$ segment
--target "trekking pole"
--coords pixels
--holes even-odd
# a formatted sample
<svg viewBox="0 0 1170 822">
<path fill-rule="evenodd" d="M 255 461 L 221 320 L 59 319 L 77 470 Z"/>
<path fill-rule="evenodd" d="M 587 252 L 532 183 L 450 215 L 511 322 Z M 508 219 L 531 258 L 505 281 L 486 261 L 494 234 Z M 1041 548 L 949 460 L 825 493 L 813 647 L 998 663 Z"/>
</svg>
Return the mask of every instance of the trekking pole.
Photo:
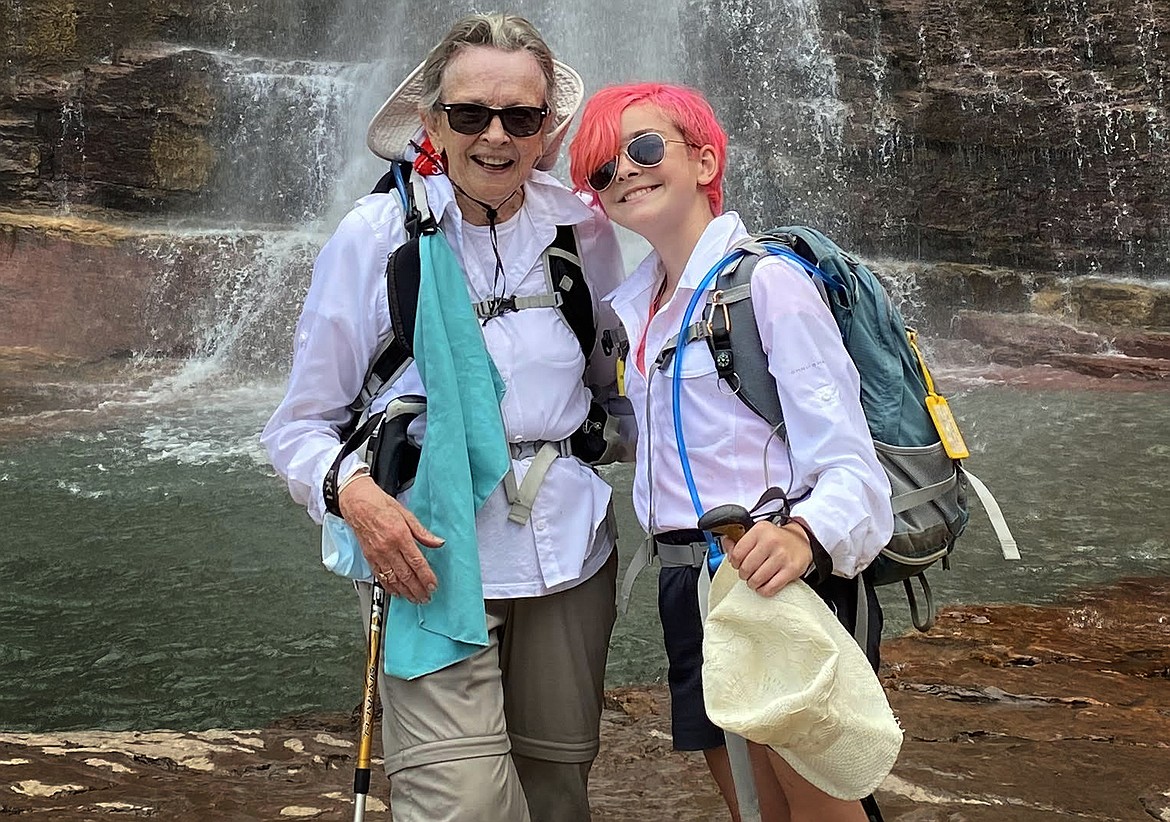
<svg viewBox="0 0 1170 822">
<path fill-rule="evenodd" d="M 746 739 L 739 735 L 725 731 L 725 741 L 741 822 L 758 822 L 761 818 L 757 791 Z M 747 510 L 740 505 L 728 504 L 707 510 L 698 521 L 699 529 L 738 541 L 754 524 Z M 713 553 L 709 560 L 710 571 L 714 572 L 724 556 L 721 550 L 717 556 Z M 708 602 L 700 595 L 700 608 L 702 619 L 706 621 Z"/>
<path fill-rule="evenodd" d="M 375 580 L 372 586 L 372 600 L 370 617 L 367 661 L 361 719 L 361 733 L 354 777 L 354 822 L 364 822 L 366 798 L 369 792 L 371 773 L 370 767 L 376 695 L 385 599 L 385 592 L 381 585 Z"/>
</svg>

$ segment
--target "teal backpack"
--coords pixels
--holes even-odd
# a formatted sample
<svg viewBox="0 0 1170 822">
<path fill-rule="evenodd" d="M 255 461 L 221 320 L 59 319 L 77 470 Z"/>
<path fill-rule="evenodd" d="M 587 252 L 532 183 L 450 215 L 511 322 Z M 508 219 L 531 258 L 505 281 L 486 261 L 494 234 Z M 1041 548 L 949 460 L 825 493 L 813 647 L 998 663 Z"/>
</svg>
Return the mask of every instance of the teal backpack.
<svg viewBox="0 0 1170 822">
<path fill-rule="evenodd" d="M 949 569 L 949 556 L 968 521 L 967 488 L 975 490 L 989 515 L 1006 559 L 1019 559 L 1018 549 L 999 507 L 985 485 L 961 465 L 967 449 L 943 397 L 936 392 L 913 329 L 908 327 L 880 281 L 870 270 L 814 228 L 787 225 L 738 245 L 748 253 L 719 275 L 705 309 L 706 338 L 719 375 L 742 401 L 784 437 L 784 421 L 774 379 L 770 373 L 751 304 L 750 281 L 758 261 L 765 256 L 782 256 L 805 270 L 816 282 L 842 334 L 843 342 L 859 373 L 862 404 L 879 460 L 890 479 L 895 526 L 891 540 L 865 572 L 877 586 L 903 582 L 915 627 L 924 632 L 932 626 L 937 612 L 924 571 L 939 561 Z M 921 609 L 911 581 L 918 579 L 925 601 Z"/>
</svg>

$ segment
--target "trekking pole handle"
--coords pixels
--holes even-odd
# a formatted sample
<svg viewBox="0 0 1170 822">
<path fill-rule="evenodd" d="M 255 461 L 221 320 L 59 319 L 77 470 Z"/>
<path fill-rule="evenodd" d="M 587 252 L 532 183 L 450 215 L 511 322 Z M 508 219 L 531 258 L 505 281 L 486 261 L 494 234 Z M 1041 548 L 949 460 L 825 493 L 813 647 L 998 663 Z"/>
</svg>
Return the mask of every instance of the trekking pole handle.
<svg viewBox="0 0 1170 822">
<path fill-rule="evenodd" d="M 726 504 L 707 510 L 699 520 L 698 525 L 699 529 L 725 536 L 737 541 L 755 524 L 748 512 L 743 506 L 736 504 Z"/>
<path fill-rule="evenodd" d="M 699 518 L 698 529 L 739 541 L 754 524 L 748 512 L 743 506 L 736 504 L 725 504 L 708 510 Z M 717 540 L 713 542 L 708 558 L 709 569 L 713 574 L 725 556 Z"/>
</svg>

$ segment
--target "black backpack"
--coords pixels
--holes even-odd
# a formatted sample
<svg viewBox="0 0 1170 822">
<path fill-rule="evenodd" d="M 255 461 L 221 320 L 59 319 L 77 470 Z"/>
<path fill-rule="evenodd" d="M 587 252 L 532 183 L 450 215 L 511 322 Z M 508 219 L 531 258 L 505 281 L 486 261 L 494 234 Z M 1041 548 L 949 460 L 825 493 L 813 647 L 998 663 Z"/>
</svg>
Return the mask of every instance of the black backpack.
<svg viewBox="0 0 1170 822">
<path fill-rule="evenodd" d="M 337 515 L 337 473 L 343 460 L 370 439 L 371 474 L 383 489 L 395 494 L 410 484 L 417 464 L 419 447 L 406 441 L 405 432 L 408 423 L 425 410 L 425 400 L 413 395 L 394 407 L 409 419 L 396 419 L 392 428 L 383 429 L 384 413 L 373 415 L 358 428 L 358 423 L 375 398 L 404 372 L 413 360 L 413 345 L 421 270 L 419 240 L 423 235 L 436 232 L 439 228 L 425 201 L 425 192 L 409 161 L 396 160 L 370 193 L 386 194 L 396 190 L 402 200 L 407 241 L 388 255 L 385 277 L 392 330 L 381 342 L 368 367 L 361 391 L 349 405 L 350 420 L 338 431 L 344 444 L 323 483 L 326 510 Z M 549 296 L 576 337 L 587 363 L 598 338 L 592 298 L 577 251 L 576 237 L 572 226 L 558 226 L 555 238 L 542 257 L 550 289 Z M 589 463 L 597 460 L 606 449 L 602 433 L 606 412 L 594 402 L 584 423 L 571 437 L 572 452 Z M 524 298 L 504 298 L 492 301 L 489 316 L 521 309 Z"/>
</svg>

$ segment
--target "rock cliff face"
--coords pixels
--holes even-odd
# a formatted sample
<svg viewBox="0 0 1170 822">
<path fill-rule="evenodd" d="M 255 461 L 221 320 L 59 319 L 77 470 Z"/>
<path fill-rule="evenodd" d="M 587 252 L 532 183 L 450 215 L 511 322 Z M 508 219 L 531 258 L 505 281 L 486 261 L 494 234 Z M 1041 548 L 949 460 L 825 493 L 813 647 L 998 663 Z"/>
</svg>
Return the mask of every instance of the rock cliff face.
<svg viewBox="0 0 1170 822">
<path fill-rule="evenodd" d="M 1170 5 L 1162 0 L 1039 0 L 1028 2 L 954 0 L 825 0 L 802 9 L 800 0 L 779 4 L 763 0 L 715 0 L 690 4 L 692 48 L 705 57 L 695 62 L 699 86 L 714 91 L 757 170 L 747 176 L 802 175 L 809 184 L 759 193 L 754 199 L 761 214 L 797 213 L 829 219 L 841 211 L 838 228 L 868 251 L 900 257 L 964 261 L 1073 273 L 1093 272 L 1136 277 L 1165 277 L 1170 190 L 1168 130 L 1164 96 L 1168 62 L 1161 34 L 1170 26 Z M 810 14 L 819 18 L 821 37 L 795 49 L 782 47 Z M 840 108 L 826 107 L 828 85 L 837 91 Z M 823 49 L 836 57 L 827 71 Z M 795 104 L 784 99 L 794 89 Z"/>
<path fill-rule="evenodd" d="M 206 193 L 215 171 L 216 151 L 211 140 L 213 123 L 219 108 L 212 71 L 215 65 L 206 54 L 189 51 L 154 51 L 121 49 L 116 59 L 59 74 L 22 71 L 9 78 L 3 92 L 6 112 L 0 122 L 0 186 L 5 206 L 111 210 L 153 218 L 165 212 L 180 213 Z"/>
<path fill-rule="evenodd" d="M 892 267 L 916 279 L 917 320 L 930 330 L 953 331 L 956 310 L 1043 311 L 1070 319 L 1169 330 L 1166 289 L 1138 282 L 1127 295 L 1112 286 L 1069 288 L 1066 277 L 1165 279 L 1170 217 L 1170 129 L 1163 95 L 1168 61 L 1160 38 L 1170 23 L 1170 0 L 1038 0 L 1026 3 L 920 0 L 684 0 L 678 3 L 688 81 L 708 91 L 733 137 L 728 199 L 755 225 L 792 221 L 818 224 L 865 256 L 915 262 Z M 378 23 L 328 0 L 259 0 L 244 4 L 182 0 L 0 0 L 0 209 L 9 239 L 0 253 L 0 316 L 27 316 L 29 293 L 58 287 L 24 215 L 67 216 L 155 230 L 190 218 L 230 226 L 295 225 L 320 214 L 328 199 L 322 183 L 335 177 L 338 107 L 369 74 L 340 62 L 375 56 L 374 34 L 392 17 L 408 42 L 435 27 L 400 3 L 381 11 Z M 98 317 L 107 334 L 78 337 L 64 320 L 29 337 L 27 322 L 0 327 L 0 345 L 42 345 L 62 339 L 61 352 L 139 350 L 147 328 L 128 330 L 112 308 Z M 147 283 L 141 256 L 123 242 L 124 261 L 108 250 L 97 255 L 140 295 Z M 261 140 L 240 141 L 240 125 L 258 123 Z M 452 18 L 467 9 L 455 0 L 434 12 Z M 542 5 L 534 0 L 520 9 L 539 22 Z M 240 53 L 272 56 L 251 66 Z M 319 125 L 311 135 L 288 123 Z"/>
</svg>

